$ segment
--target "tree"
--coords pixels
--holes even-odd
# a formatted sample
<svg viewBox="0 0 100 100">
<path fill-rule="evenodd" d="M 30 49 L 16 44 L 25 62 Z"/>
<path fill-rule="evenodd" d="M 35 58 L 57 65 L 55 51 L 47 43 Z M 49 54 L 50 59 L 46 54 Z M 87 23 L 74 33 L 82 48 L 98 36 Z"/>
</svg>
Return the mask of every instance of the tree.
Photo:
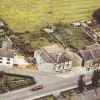
<svg viewBox="0 0 100 100">
<path fill-rule="evenodd" d="M 95 71 L 94 69 L 93 75 L 96 79 L 98 82 L 100 77 L 99 75 L 100 73 L 98 69 L 96 69 Z"/>
<path fill-rule="evenodd" d="M 98 87 L 99 83 L 99 73 L 98 69 L 96 70 L 94 70 L 91 80 L 92 82 L 92 86 L 97 96 L 97 92 L 96 88 Z"/>
<path fill-rule="evenodd" d="M 1 78 L 0 84 L 0 88 L 3 93 L 5 93 L 5 89 L 4 78 L 5 72 L 4 71 L 0 71 L 0 80 Z"/>
<path fill-rule="evenodd" d="M 92 15 L 95 21 L 99 24 L 100 24 L 100 8 L 99 8 L 95 10 Z"/>
<path fill-rule="evenodd" d="M 80 93 L 82 93 L 85 94 L 83 93 L 85 89 L 85 84 L 86 86 L 84 79 L 84 75 L 80 75 L 79 78 L 78 82 L 78 86 Z"/>
<path fill-rule="evenodd" d="M 4 75 L 5 72 L 4 71 L 0 71 L 0 78 L 2 79 Z"/>
</svg>

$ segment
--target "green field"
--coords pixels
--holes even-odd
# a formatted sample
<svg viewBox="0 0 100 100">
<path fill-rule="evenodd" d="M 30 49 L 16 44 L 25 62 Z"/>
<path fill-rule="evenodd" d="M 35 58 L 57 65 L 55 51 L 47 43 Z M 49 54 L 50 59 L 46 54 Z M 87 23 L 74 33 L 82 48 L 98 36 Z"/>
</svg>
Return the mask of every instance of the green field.
<svg viewBox="0 0 100 100">
<path fill-rule="evenodd" d="M 62 22 L 66 23 L 67 22 L 72 22 L 80 20 L 87 20 L 91 18 L 91 14 L 93 11 L 95 9 L 99 7 L 100 7 L 100 0 L 0 0 L 0 17 L 4 19 L 8 24 L 11 29 L 15 31 L 23 31 L 23 32 L 28 30 L 29 31 L 33 31 L 37 30 L 42 27 L 46 25 L 59 22 L 59 21 Z"/>
</svg>

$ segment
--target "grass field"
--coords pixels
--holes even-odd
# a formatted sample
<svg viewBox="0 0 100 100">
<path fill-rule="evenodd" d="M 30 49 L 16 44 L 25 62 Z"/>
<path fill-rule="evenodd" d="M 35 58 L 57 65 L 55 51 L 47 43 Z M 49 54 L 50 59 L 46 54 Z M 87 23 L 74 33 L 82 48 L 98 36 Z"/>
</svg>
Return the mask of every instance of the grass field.
<svg viewBox="0 0 100 100">
<path fill-rule="evenodd" d="M 93 11 L 95 9 L 99 7 L 100 7 L 100 0 L 0 0 L 0 17 L 4 19 L 8 24 L 11 29 L 15 31 L 33 31 L 37 30 L 42 27 L 48 24 L 56 23 L 60 21 L 65 23 L 67 22 L 71 22 L 81 20 L 86 20 L 90 19 L 91 15 L 91 14 Z"/>
</svg>

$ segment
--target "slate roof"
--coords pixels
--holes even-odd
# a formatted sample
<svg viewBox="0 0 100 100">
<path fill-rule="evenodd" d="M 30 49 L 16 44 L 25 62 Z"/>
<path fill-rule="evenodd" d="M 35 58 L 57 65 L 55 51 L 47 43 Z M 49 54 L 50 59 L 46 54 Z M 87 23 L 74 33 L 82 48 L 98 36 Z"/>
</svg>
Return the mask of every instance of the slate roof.
<svg viewBox="0 0 100 100">
<path fill-rule="evenodd" d="M 9 49 L 4 49 L 0 48 L 0 57 L 4 57 L 13 58 L 14 56 L 15 50 Z"/>
<path fill-rule="evenodd" d="M 100 47 L 96 46 L 98 47 L 93 48 L 89 48 L 85 50 L 80 50 L 79 53 L 82 57 L 84 60 L 94 59 L 99 58 L 100 58 Z"/>
<path fill-rule="evenodd" d="M 70 61 L 69 60 L 65 53 L 64 52 L 60 55 L 59 56 L 57 63 L 59 64 L 62 63 Z"/>
<path fill-rule="evenodd" d="M 96 48 L 92 50 L 93 57 L 95 58 L 99 58 L 100 56 L 100 48 Z"/>
<path fill-rule="evenodd" d="M 84 60 L 88 60 L 93 58 L 91 54 L 90 50 L 80 50 L 80 52 L 79 53 Z"/>
<path fill-rule="evenodd" d="M 6 49 L 7 48 L 11 49 L 12 48 L 12 44 L 11 40 L 7 40 L 9 39 L 2 41 L 2 48 Z"/>
<path fill-rule="evenodd" d="M 45 61 L 49 63 L 55 63 L 55 60 L 49 53 L 42 49 L 41 52 L 42 50 L 41 55 L 41 56 L 44 60 Z"/>
<path fill-rule="evenodd" d="M 45 62 L 46 61 L 48 63 L 59 63 L 57 64 L 63 63 L 69 61 L 68 57 L 67 56 L 65 52 L 64 54 L 64 50 L 63 52 L 61 48 L 59 49 L 57 48 L 55 49 L 53 48 L 48 47 L 40 49 L 38 52 L 42 58 L 42 60 L 43 58 Z M 45 48 L 49 48 L 47 52 L 47 49 Z M 53 46 L 53 47 L 55 46 L 53 44 Z M 58 51 L 56 50 L 58 49 Z M 57 46 L 56 45 L 56 47 L 57 47 Z M 59 56 L 59 54 L 60 54 L 60 55 Z M 51 47 L 52 47 L 52 46 L 51 46 Z"/>
</svg>

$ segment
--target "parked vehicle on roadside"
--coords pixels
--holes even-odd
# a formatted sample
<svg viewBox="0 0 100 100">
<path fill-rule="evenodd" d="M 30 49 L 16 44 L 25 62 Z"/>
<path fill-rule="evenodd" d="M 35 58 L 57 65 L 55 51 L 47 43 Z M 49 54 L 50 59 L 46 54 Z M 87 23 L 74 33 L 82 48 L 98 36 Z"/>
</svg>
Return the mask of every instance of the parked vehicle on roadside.
<svg viewBox="0 0 100 100">
<path fill-rule="evenodd" d="M 32 89 L 31 87 L 31 91 L 35 91 L 43 88 L 44 87 L 40 84 L 36 84 Z"/>
</svg>

